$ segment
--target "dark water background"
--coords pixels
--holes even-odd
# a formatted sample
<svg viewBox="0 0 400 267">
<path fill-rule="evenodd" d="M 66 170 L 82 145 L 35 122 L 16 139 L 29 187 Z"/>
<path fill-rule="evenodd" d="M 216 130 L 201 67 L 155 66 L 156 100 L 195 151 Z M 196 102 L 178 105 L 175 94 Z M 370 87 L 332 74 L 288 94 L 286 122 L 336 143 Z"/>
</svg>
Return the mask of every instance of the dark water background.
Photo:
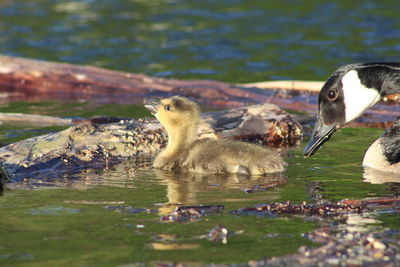
<svg viewBox="0 0 400 267">
<path fill-rule="evenodd" d="M 273 79 L 289 79 L 322 80 L 337 67 L 346 63 L 369 61 L 398 61 L 400 50 L 400 19 L 398 15 L 400 4 L 396 1 L 385 0 L 379 1 L 327 1 L 311 0 L 306 2 L 293 0 L 276 1 L 216 0 L 154 0 L 132 1 L 124 0 L 60 1 L 48 0 L 20 1 L 0 0 L 0 52 L 4 54 L 89 65 L 166 77 L 212 79 L 233 82 L 250 82 Z"/>
<path fill-rule="evenodd" d="M 240 207 L 275 201 L 313 201 L 317 198 L 336 201 L 347 198 L 353 199 L 399 196 L 398 178 L 365 174 L 360 165 L 365 150 L 382 132 L 375 129 L 345 129 L 333 137 L 313 158 L 304 159 L 301 154 L 305 142 L 284 152 L 289 168 L 283 175 L 290 183 L 271 190 L 246 195 L 242 190 L 246 187 L 282 177 L 276 177 L 243 181 L 229 177 L 176 177 L 149 169 L 135 170 L 123 165 L 109 170 L 81 173 L 44 186 L 10 185 L 0 198 L 0 264 L 9 265 L 72 266 L 81 265 L 127 266 L 140 262 L 154 262 L 241 263 L 295 252 L 300 245 L 314 245 L 300 235 L 317 227 L 319 222 L 302 218 L 235 216 L 229 212 Z M 156 76 L 186 79 L 211 79 L 232 82 L 249 82 L 280 79 L 324 80 L 336 67 L 346 63 L 364 61 L 399 61 L 400 45 L 400 3 L 396 1 L 288 1 L 251 1 L 241 0 L 173 1 L 150 0 L 122 1 L 53 1 L 48 0 L 24 1 L 0 0 L 0 53 L 31 58 L 90 65 L 125 71 L 140 72 Z M 145 116 L 144 110 L 137 107 L 107 105 L 93 109 L 89 103 L 63 103 L 48 101 L 31 103 L 22 102 L 1 104 L 0 111 L 88 117 L 94 115 L 126 116 L 135 110 L 134 116 Z M 196 222 L 186 223 L 160 223 L 160 215 L 170 212 L 177 203 L 190 204 L 225 204 L 225 212 L 220 215 L 211 215 Z M 60 129 L 10 125 L 0 125 L 0 143 L 8 143 Z M 365 220 L 358 218 L 359 227 L 364 228 L 379 226 L 398 230 L 400 223 L 397 215 L 372 215 Z M 225 245 L 207 240 L 204 235 L 217 224 L 222 224 L 234 233 Z M 147 209 L 152 212 L 138 212 L 134 208 Z"/>
</svg>

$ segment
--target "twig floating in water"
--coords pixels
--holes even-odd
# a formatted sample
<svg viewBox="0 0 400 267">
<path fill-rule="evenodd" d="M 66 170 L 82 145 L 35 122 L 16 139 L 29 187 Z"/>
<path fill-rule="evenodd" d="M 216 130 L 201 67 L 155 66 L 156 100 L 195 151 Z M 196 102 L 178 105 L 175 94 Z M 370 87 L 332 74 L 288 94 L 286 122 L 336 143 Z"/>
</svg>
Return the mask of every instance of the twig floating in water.
<svg viewBox="0 0 400 267">
<path fill-rule="evenodd" d="M 260 191 L 266 191 L 266 190 L 274 188 L 280 185 L 283 185 L 288 183 L 288 180 L 286 179 L 280 179 L 280 180 L 273 182 L 265 184 L 258 184 L 253 186 L 249 188 L 245 188 L 243 191 L 246 193 L 254 193 Z"/>
</svg>

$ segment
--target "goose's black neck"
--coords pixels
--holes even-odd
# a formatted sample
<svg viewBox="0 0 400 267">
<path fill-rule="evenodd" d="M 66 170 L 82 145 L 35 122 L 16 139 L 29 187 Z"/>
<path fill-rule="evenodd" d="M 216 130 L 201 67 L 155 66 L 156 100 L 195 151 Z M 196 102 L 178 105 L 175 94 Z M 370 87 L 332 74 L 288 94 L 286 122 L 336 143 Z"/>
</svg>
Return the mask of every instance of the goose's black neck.
<svg viewBox="0 0 400 267">
<path fill-rule="evenodd" d="M 367 63 L 361 65 L 357 72 L 360 79 L 364 85 L 368 88 L 374 88 L 379 91 L 379 92 L 382 97 L 392 94 L 400 93 L 400 63 Z"/>
</svg>

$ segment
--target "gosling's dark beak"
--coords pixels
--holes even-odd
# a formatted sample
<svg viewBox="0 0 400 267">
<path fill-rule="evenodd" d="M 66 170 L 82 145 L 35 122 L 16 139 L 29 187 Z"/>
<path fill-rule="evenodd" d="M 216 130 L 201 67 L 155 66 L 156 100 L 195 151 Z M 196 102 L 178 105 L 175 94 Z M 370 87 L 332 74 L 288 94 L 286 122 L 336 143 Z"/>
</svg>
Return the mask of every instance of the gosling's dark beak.
<svg viewBox="0 0 400 267">
<path fill-rule="evenodd" d="M 157 113 L 158 109 L 158 107 L 160 104 L 161 103 L 159 99 L 144 99 L 144 107 L 150 111 L 153 115 Z"/>
<path fill-rule="evenodd" d="M 317 120 L 314 129 L 313 134 L 309 142 L 305 148 L 303 152 L 304 157 L 309 157 L 313 155 L 322 145 L 324 142 L 328 141 L 337 128 L 336 124 L 330 125 L 325 125 L 319 117 L 317 117 Z"/>
</svg>

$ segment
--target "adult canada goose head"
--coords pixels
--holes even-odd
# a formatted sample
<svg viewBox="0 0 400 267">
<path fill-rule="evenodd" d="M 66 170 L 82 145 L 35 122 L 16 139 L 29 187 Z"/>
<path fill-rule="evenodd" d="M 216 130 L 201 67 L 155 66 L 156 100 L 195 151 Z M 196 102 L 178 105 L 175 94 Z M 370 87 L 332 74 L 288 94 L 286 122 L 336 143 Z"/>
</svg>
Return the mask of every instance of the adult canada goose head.
<svg viewBox="0 0 400 267">
<path fill-rule="evenodd" d="M 312 136 L 303 153 L 305 157 L 311 156 L 328 140 L 336 130 L 340 128 L 359 117 L 367 108 L 373 105 L 377 102 L 384 96 L 400 92 L 400 63 L 391 63 L 361 63 L 345 65 L 336 70 L 328 79 L 323 86 L 318 97 L 318 114 L 317 119 Z"/>
</svg>

